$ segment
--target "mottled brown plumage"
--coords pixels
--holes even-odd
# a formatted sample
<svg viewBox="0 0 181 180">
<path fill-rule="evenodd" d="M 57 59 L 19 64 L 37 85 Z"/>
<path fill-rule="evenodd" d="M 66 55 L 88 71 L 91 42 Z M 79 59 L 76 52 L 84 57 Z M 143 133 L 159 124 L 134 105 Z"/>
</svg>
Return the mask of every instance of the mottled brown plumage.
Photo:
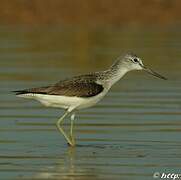
<svg viewBox="0 0 181 180">
<path fill-rule="evenodd" d="M 34 88 L 17 91 L 15 91 L 17 95 L 22 94 L 26 94 L 31 93 L 36 94 L 55 95 L 59 95 L 68 96 L 73 97 L 71 96 L 82 97 L 91 97 L 96 95 L 102 92 L 103 90 L 103 86 L 97 83 L 96 82 L 96 75 L 94 74 L 87 74 L 89 75 L 77 76 L 70 79 L 64 80 L 63 80 L 53 85 L 48 86 L 44 87 Z"/>
</svg>

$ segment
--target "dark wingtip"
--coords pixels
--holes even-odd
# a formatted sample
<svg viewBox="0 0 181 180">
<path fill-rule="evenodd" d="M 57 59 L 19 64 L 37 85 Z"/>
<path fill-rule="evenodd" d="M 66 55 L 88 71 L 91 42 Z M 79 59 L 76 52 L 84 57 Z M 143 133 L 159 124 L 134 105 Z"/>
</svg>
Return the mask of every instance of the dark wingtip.
<svg viewBox="0 0 181 180">
<path fill-rule="evenodd" d="M 18 90 L 14 91 L 10 91 L 16 94 L 14 95 L 19 95 L 31 93 L 36 94 L 48 94 L 45 92 L 37 92 L 26 90 Z"/>
<path fill-rule="evenodd" d="M 26 94 L 27 92 L 28 91 L 20 90 L 16 90 L 18 91 L 11 91 L 16 94 L 14 95 L 17 95 Z"/>
</svg>

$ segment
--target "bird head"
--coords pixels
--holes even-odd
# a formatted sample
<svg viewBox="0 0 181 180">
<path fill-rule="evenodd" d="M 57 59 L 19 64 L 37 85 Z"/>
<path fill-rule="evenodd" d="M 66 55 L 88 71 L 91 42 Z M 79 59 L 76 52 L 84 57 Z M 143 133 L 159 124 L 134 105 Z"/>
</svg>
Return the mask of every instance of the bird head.
<svg viewBox="0 0 181 180">
<path fill-rule="evenodd" d="M 166 79 L 165 77 L 161 75 L 149 68 L 144 65 L 141 59 L 141 58 L 138 57 L 134 54 L 131 53 L 127 54 L 123 57 L 122 57 L 120 61 L 122 62 L 120 64 L 126 68 L 127 68 L 128 71 L 137 70 L 142 70 L 148 73 L 161 79 L 167 80 Z"/>
</svg>

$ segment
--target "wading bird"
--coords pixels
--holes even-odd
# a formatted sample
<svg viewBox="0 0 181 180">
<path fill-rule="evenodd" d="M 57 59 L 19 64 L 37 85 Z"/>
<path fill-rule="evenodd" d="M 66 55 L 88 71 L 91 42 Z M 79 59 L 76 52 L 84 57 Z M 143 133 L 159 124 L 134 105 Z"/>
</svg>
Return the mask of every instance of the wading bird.
<svg viewBox="0 0 181 180">
<path fill-rule="evenodd" d="M 114 84 L 118 81 L 128 72 L 134 70 L 143 70 L 159 78 L 166 80 L 166 78 L 157 73 L 143 65 L 143 63 L 141 59 L 135 55 L 130 53 L 122 56 L 118 58 L 114 64 L 108 69 L 104 71 L 96 72 L 84 75 L 80 75 L 69 79 L 59 81 L 59 82 L 53 85 L 42 87 L 28 89 L 15 91 L 17 96 L 20 97 L 34 99 L 38 101 L 44 105 L 48 107 L 56 107 L 65 109 L 66 111 L 62 117 L 58 120 L 56 125 L 58 129 L 63 135 L 67 141 L 70 146 L 75 146 L 75 141 L 73 133 L 73 126 L 75 115 L 76 110 L 87 108 L 93 106 L 101 100 L 108 92 L 112 86 Z M 68 136 L 62 128 L 63 121 L 67 115 L 71 114 L 71 121 L 70 136 Z"/>
</svg>

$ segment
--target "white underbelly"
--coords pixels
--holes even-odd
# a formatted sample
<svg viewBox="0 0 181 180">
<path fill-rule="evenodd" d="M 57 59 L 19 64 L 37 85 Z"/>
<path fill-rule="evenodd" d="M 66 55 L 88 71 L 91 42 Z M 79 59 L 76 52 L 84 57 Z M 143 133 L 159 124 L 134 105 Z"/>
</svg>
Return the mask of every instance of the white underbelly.
<svg viewBox="0 0 181 180">
<path fill-rule="evenodd" d="M 44 105 L 50 107 L 55 107 L 67 109 L 72 109 L 70 110 L 77 109 L 81 109 L 93 106 L 94 105 L 99 101 L 105 96 L 106 92 L 103 91 L 103 92 L 98 95 L 97 95 L 93 97 L 84 97 L 86 98 L 80 97 L 71 97 L 63 96 L 53 95 L 35 94 L 31 94 L 31 93 L 17 96 L 27 98 L 34 99 L 40 102 Z"/>
</svg>

